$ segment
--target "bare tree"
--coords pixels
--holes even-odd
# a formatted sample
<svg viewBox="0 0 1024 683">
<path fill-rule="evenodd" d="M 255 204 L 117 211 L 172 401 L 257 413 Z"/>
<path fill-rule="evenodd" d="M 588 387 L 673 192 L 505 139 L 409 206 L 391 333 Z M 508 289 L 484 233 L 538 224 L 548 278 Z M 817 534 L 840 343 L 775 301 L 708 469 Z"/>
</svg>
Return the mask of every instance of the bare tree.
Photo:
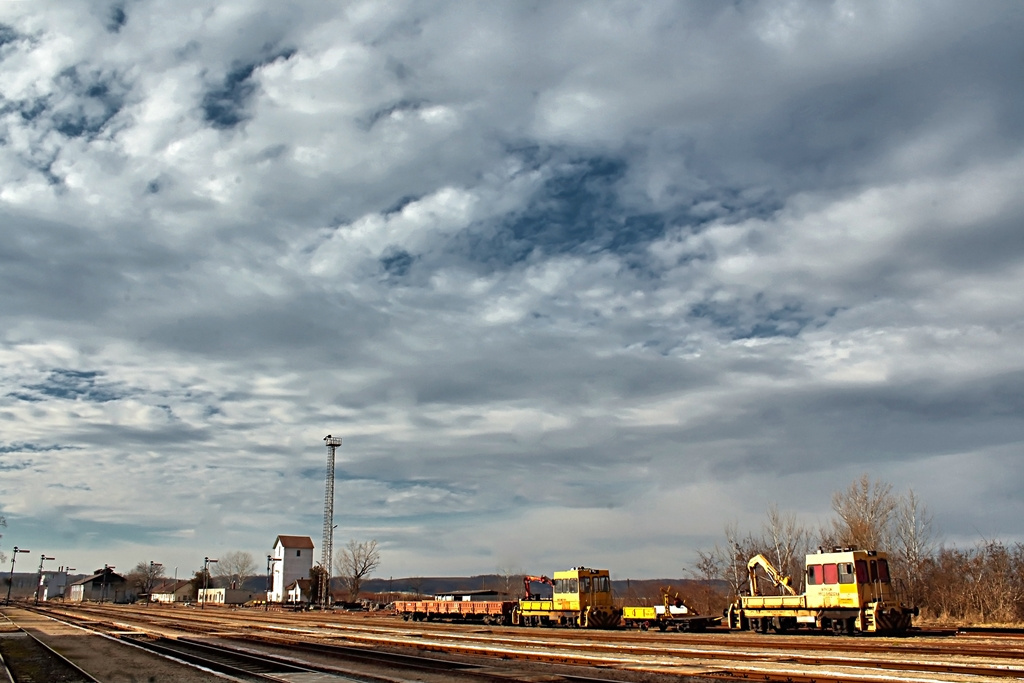
<svg viewBox="0 0 1024 683">
<path fill-rule="evenodd" d="M 506 595 L 511 595 L 514 587 L 518 590 L 521 585 L 524 574 L 523 570 L 519 566 L 514 566 L 512 562 L 508 561 L 499 565 L 496 570 L 500 582 L 499 589 L 503 591 Z"/>
<path fill-rule="evenodd" d="M 246 577 L 256 574 L 258 567 L 251 553 L 243 551 L 233 551 L 221 555 L 218 562 L 214 566 L 212 572 L 215 576 L 226 579 L 229 588 L 239 588 Z"/>
<path fill-rule="evenodd" d="M 698 560 L 690 574 L 700 582 L 699 601 L 700 613 L 706 615 L 712 614 L 718 611 L 724 601 L 716 586 L 723 572 L 722 555 L 717 548 L 711 551 L 697 550 Z"/>
<path fill-rule="evenodd" d="M 136 590 L 138 594 L 150 595 L 157 581 L 164 576 L 164 569 L 162 565 L 153 562 L 141 561 L 130 571 L 126 578 L 130 586 Z"/>
<path fill-rule="evenodd" d="M 731 598 L 746 592 L 748 585 L 748 578 L 747 563 L 750 558 L 765 551 L 763 540 L 756 538 L 751 534 L 741 537 L 738 527 L 737 522 L 728 522 L 725 527 L 725 535 L 726 545 L 723 549 L 717 546 L 715 550 L 719 557 L 722 570 L 722 577 L 729 585 Z"/>
<path fill-rule="evenodd" d="M 865 473 L 846 490 L 835 492 L 832 498 L 832 507 L 838 517 L 833 523 L 835 534 L 841 545 L 867 549 L 885 548 L 889 545 L 890 533 L 890 523 L 897 506 L 897 498 L 892 494 L 891 485 L 878 480 L 872 482 L 869 475 Z"/>
<path fill-rule="evenodd" d="M 797 523 L 796 516 L 792 513 L 781 513 L 776 503 L 771 503 L 768 508 L 765 522 L 763 526 L 765 544 L 770 548 L 773 561 L 778 570 L 794 579 L 793 588 L 798 591 L 802 590 L 804 558 L 808 547 L 809 531 Z M 780 594 L 783 588 L 779 586 Z"/>
<path fill-rule="evenodd" d="M 340 549 L 335 561 L 337 572 L 347 586 L 351 600 L 358 600 L 359 592 L 364 579 L 369 577 L 381 562 L 376 540 L 358 542 L 352 539 L 344 548 Z"/>
<path fill-rule="evenodd" d="M 934 531 L 932 525 L 932 515 L 911 488 L 905 495 L 900 497 L 893 518 L 893 534 L 896 574 L 902 579 L 907 591 L 905 598 L 911 605 L 921 605 L 926 598 L 925 577 L 925 563 L 934 555 L 935 549 Z"/>
</svg>

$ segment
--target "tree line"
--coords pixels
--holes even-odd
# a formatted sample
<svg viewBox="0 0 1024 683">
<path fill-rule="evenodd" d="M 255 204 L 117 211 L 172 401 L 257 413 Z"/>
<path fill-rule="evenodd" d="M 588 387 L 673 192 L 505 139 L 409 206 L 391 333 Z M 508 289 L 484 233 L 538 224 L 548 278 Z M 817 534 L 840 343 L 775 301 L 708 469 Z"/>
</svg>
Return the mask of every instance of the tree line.
<svg viewBox="0 0 1024 683">
<path fill-rule="evenodd" d="M 921 608 L 922 618 L 942 622 L 969 623 L 1015 623 L 1024 621 L 1024 544 L 985 539 L 966 549 L 940 543 L 931 512 L 913 489 L 897 495 L 890 484 L 863 475 L 847 488 L 833 493 L 831 504 L 834 516 L 815 529 L 799 523 L 794 514 L 782 512 L 775 503 L 769 506 L 760 530 L 741 532 L 735 522 L 725 525 L 723 542 L 710 549 L 698 549 L 696 562 L 688 573 L 699 581 L 698 594 L 689 597 L 706 615 L 718 612 L 748 588 L 747 561 L 759 553 L 766 556 L 782 573 L 791 577 L 793 588 L 803 592 L 805 555 L 820 548 L 849 547 L 887 551 L 894 584 L 903 603 Z"/>
</svg>

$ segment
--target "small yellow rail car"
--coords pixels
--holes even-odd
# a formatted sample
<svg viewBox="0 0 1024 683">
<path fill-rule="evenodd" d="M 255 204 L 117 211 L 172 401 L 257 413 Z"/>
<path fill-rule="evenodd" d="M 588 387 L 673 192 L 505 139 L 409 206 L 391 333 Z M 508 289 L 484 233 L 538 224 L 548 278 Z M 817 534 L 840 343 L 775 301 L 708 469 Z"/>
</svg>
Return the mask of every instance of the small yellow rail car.
<svg viewBox="0 0 1024 683">
<path fill-rule="evenodd" d="M 620 625 L 621 611 L 613 606 L 611 584 L 608 570 L 575 567 L 569 570 L 555 572 L 553 580 L 542 577 L 526 577 L 526 596 L 512 609 L 512 624 L 519 626 L 538 626 L 559 625 L 586 628 L 614 628 Z M 543 582 L 552 586 L 552 598 L 541 598 L 531 595 L 530 582 Z"/>
<path fill-rule="evenodd" d="M 720 624 L 723 617 L 713 617 L 701 615 L 687 605 L 677 592 L 669 586 L 661 588 L 662 605 L 650 606 L 626 606 L 622 608 L 622 621 L 625 626 L 645 630 L 656 628 L 662 631 L 671 630 L 680 632 L 689 631 L 701 631 Z"/>
<path fill-rule="evenodd" d="M 911 626 L 911 617 L 917 615 L 917 608 L 906 607 L 899 602 L 891 582 L 886 554 L 880 551 L 846 548 L 806 555 L 806 591 L 799 595 L 792 589 L 789 577 L 783 576 L 761 554 L 748 561 L 750 595 L 741 597 L 726 611 L 730 629 L 783 632 L 799 628 L 831 630 L 838 634 L 871 633 L 901 633 Z M 762 595 L 758 586 L 757 569 L 763 570 L 775 585 L 784 589 L 787 595 Z"/>
</svg>

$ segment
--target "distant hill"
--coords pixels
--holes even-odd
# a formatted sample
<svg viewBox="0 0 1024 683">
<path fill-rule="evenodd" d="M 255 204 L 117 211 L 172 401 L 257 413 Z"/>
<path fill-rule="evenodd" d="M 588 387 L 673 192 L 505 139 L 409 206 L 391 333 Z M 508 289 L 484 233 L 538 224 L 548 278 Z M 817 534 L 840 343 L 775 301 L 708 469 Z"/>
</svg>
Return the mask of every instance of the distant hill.
<svg viewBox="0 0 1024 683">
<path fill-rule="evenodd" d="M 364 582 L 362 588 L 364 592 L 385 594 L 392 593 L 432 595 L 468 590 L 490 589 L 508 593 L 515 598 L 523 593 L 523 582 L 521 576 L 508 577 L 492 574 L 465 577 L 406 577 L 389 579 L 373 578 Z M 703 589 L 702 582 L 691 579 L 627 579 L 612 581 L 613 592 L 617 597 L 641 600 L 645 599 L 658 600 L 661 586 L 672 586 L 674 591 L 683 595 L 696 594 Z M 723 582 L 714 582 L 713 587 L 723 592 L 727 585 Z"/>
</svg>

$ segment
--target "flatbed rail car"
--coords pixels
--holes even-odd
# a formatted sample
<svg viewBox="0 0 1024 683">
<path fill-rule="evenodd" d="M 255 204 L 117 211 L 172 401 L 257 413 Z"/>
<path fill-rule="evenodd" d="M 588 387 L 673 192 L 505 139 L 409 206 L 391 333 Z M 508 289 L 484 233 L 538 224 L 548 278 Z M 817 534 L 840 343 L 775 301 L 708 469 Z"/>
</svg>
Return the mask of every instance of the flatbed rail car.
<svg viewBox="0 0 1024 683">
<path fill-rule="evenodd" d="M 662 631 L 671 630 L 682 632 L 699 632 L 721 624 L 723 618 L 700 615 L 685 604 L 683 599 L 669 587 L 662 587 L 661 592 L 663 604 L 654 606 L 626 606 L 622 608 L 622 620 L 625 627 L 647 630 L 653 627 Z"/>
<path fill-rule="evenodd" d="M 510 625 L 512 621 L 512 612 L 518 603 L 514 600 L 489 600 L 475 599 L 484 594 L 492 594 L 488 591 L 470 591 L 440 596 L 435 596 L 435 600 L 397 601 L 394 604 L 395 613 L 407 621 L 451 621 L 480 622 L 492 625 Z"/>
<path fill-rule="evenodd" d="M 518 626 L 565 626 L 608 629 L 619 627 L 621 620 L 621 611 L 613 606 L 611 584 L 608 570 L 575 567 L 569 570 L 555 572 L 553 580 L 542 577 L 526 577 L 526 596 L 518 602 L 512 613 L 512 624 Z M 547 583 L 552 586 L 552 598 L 534 597 L 530 591 L 530 581 Z"/>
<path fill-rule="evenodd" d="M 801 595 L 792 589 L 789 578 L 778 572 L 767 559 L 759 555 L 749 560 L 750 595 L 741 597 L 726 611 L 730 629 L 783 632 L 798 628 L 830 630 L 840 634 L 871 633 L 902 633 L 911 626 L 911 617 L 917 614 L 917 608 L 906 607 L 898 601 L 889 575 L 887 557 L 883 551 L 846 549 L 806 555 L 806 591 Z M 760 595 L 757 578 L 758 567 L 764 570 L 776 586 L 782 587 L 788 595 Z"/>
</svg>

